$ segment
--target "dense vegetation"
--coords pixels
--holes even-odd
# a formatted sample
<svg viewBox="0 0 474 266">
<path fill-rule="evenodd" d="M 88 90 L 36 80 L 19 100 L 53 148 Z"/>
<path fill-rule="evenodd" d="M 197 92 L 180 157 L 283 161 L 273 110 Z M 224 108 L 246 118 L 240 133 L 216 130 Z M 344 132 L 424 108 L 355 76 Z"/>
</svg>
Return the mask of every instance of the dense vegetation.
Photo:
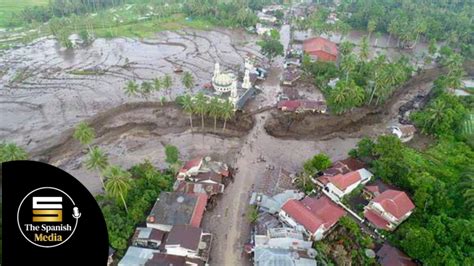
<svg viewBox="0 0 474 266">
<path fill-rule="evenodd" d="M 6 16 L 8 21 L 6 27 L 20 27 L 33 29 L 23 36 L 22 42 L 28 42 L 38 37 L 53 34 L 59 41 L 63 47 L 72 48 L 73 44 L 67 38 L 75 32 L 82 40 L 86 44 L 96 37 L 104 37 L 108 38 L 120 36 L 135 37 L 145 37 L 161 30 L 173 30 L 185 27 L 191 27 L 201 29 L 205 29 L 213 25 L 233 27 L 246 27 L 255 25 L 257 18 L 254 11 L 270 1 L 265 0 L 249 1 L 225 1 L 201 0 L 179 1 L 151 0 L 147 1 L 129 0 L 90 0 L 86 1 L 64 0 L 52 0 L 47 5 L 29 6 L 20 12 L 0 14 L 0 20 Z M 8 43 L 2 45 L 8 48 Z"/>
<path fill-rule="evenodd" d="M 133 167 L 130 170 L 131 177 L 128 182 L 130 188 L 125 198 L 128 208 L 128 212 L 122 207 L 121 203 L 117 201 L 111 196 L 107 194 L 96 196 L 97 200 L 100 205 L 106 221 L 109 237 L 110 245 L 117 250 L 119 256 L 123 255 L 127 247 L 128 241 L 132 235 L 137 225 L 144 223 L 148 214 L 160 193 L 162 191 L 170 190 L 172 182 L 172 175 L 158 171 L 150 162 L 146 161 Z"/>
<path fill-rule="evenodd" d="M 423 110 L 414 114 L 413 118 L 422 132 L 438 136 L 437 142 L 424 151 L 417 151 L 404 145 L 396 138 L 392 136 L 381 136 L 375 141 L 364 139 L 358 143 L 357 148 L 350 153 L 368 162 L 375 175 L 407 192 L 415 203 L 416 209 L 412 216 L 393 233 L 388 235 L 392 242 L 402 248 L 408 255 L 419 260 L 428 265 L 474 265 L 474 182 L 473 178 L 474 164 L 474 153 L 472 139 L 472 134 L 468 136 L 458 130 L 468 109 L 472 111 L 472 100 L 463 100 L 448 94 L 441 88 Z M 436 86 L 440 86 L 439 79 Z"/>
<path fill-rule="evenodd" d="M 422 39 L 427 40 L 446 41 L 448 45 L 454 48 L 460 49 L 464 56 L 474 56 L 474 25 L 472 22 L 472 15 L 474 12 L 474 3 L 471 1 L 438 1 L 416 0 L 409 1 L 399 0 L 359 0 L 357 1 L 343 1 L 343 4 L 338 9 L 345 15 L 341 16 L 342 21 L 348 24 L 353 28 L 362 29 L 366 29 L 372 32 L 383 32 L 398 40 L 398 44 L 402 47 L 410 47 L 414 46 Z"/>
<path fill-rule="evenodd" d="M 339 114 L 364 105 L 377 105 L 387 100 L 393 93 L 398 88 L 411 76 L 413 69 L 408 62 L 407 58 L 402 58 L 390 63 L 384 55 L 378 56 L 370 60 L 361 52 L 357 57 L 353 52 L 353 44 L 344 41 L 340 46 L 341 59 L 338 68 L 334 63 L 317 61 L 313 63 L 306 55 L 303 59 L 303 69 L 308 77 L 313 78 L 316 85 L 321 88 L 327 99 L 328 105 L 332 111 Z M 331 79 L 338 79 L 334 86 L 329 86 L 328 83 Z"/>
</svg>

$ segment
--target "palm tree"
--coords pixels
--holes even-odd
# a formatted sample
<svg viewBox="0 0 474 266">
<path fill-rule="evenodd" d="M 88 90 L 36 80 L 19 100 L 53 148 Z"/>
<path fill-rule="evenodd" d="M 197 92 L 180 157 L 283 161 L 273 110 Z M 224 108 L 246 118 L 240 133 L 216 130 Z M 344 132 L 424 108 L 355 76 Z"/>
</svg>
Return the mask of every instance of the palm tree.
<svg viewBox="0 0 474 266">
<path fill-rule="evenodd" d="M 428 109 L 427 107 L 427 112 L 429 115 L 428 119 L 425 122 L 425 126 L 422 128 L 430 128 L 430 129 L 435 125 L 439 123 L 446 115 L 445 108 L 446 110 L 446 102 L 441 100 L 436 100 Z M 429 124 L 429 127 L 426 127 L 427 124 Z"/>
<path fill-rule="evenodd" d="M 192 116 L 195 111 L 194 104 L 192 97 L 188 94 L 187 94 L 180 98 L 181 100 L 181 102 L 180 103 L 185 113 L 189 114 L 189 115 L 191 130 L 193 129 L 193 121 Z"/>
<path fill-rule="evenodd" d="M 204 116 L 207 110 L 207 100 L 203 93 L 201 92 L 197 94 L 197 95 L 195 98 L 195 109 L 197 113 L 201 115 L 202 124 L 202 128 L 204 128 Z"/>
<path fill-rule="evenodd" d="M 151 92 L 154 89 L 152 84 L 146 81 L 145 81 L 143 82 L 142 82 L 140 87 L 140 91 L 143 97 L 148 98 L 148 96 Z"/>
<path fill-rule="evenodd" d="M 221 113 L 222 112 L 222 108 L 221 106 L 223 105 L 217 97 L 213 97 L 210 102 L 209 105 L 209 115 L 213 117 L 214 119 L 214 130 L 216 130 L 217 118 Z"/>
<path fill-rule="evenodd" d="M 162 87 L 165 89 L 169 96 L 170 100 L 171 100 L 170 89 L 172 87 L 172 83 L 173 83 L 172 79 L 170 75 L 166 74 L 163 79 L 162 82 Z"/>
<path fill-rule="evenodd" d="M 96 146 L 89 150 L 88 157 L 85 162 L 87 169 L 92 170 L 98 170 L 100 174 L 101 173 L 107 168 L 108 164 L 108 159 L 107 157 L 101 148 L 97 146 Z M 99 173 L 99 178 L 101 182 L 103 188 L 105 189 L 104 182 L 102 177 Z"/>
<path fill-rule="evenodd" d="M 221 116 L 224 120 L 223 129 L 223 131 L 225 131 L 226 125 L 227 120 L 230 119 L 234 116 L 234 107 L 232 103 L 228 100 L 226 100 L 224 104 L 222 106 L 221 112 Z"/>
<path fill-rule="evenodd" d="M 368 38 L 364 36 L 362 39 L 360 49 L 360 53 L 359 55 L 361 60 L 366 61 L 369 57 L 369 47 Z"/>
<path fill-rule="evenodd" d="M 377 26 L 377 20 L 375 19 L 370 19 L 368 22 L 367 27 L 368 33 L 368 37 L 369 41 L 372 33 L 373 32 L 374 32 Z"/>
<path fill-rule="evenodd" d="M 344 41 L 343 43 L 342 41 L 339 47 L 340 52 L 342 56 L 344 56 L 350 54 L 352 52 L 354 45 L 354 44 L 350 42 Z"/>
<path fill-rule="evenodd" d="M 186 71 L 183 76 L 182 78 L 182 82 L 186 89 L 191 90 L 193 88 L 194 84 L 194 79 L 191 73 Z"/>
<path fill-rule="evenodd" d="M 86 123 L 84 122 L 80 122 L 76 127 L 73 136 L 73 138 L 79 141 L 82 145 L 87 146 L 90 150 L 90 144 L 93 140 L 95 137 L 95 133 L 93 129 Z"/>
<path fill-rule="evenodd" d="M 162 84 L 160 79 L 159 78 L 155 78 L 154 80 L 153 78 L 153 87 L 154 91 L 159 92 L 162 88 Z"/>
<path fill-rule="evenodd" d="M 28 155 L 25 150 L 13 143 L 1 143 L 0 146 L 0 163 L 3 163 L 9 161 L 20 160 L 24 160 L 28 159 Z"/>
<path fill-rule="evenodd" d="M 131 174 L 118 166 L 111 165 L 106 168 L 103 174 L 107 179 L 105 186 L 106 191 L 109 195 L 117 200 L 120 199 L 122 202 L 127 213 L 128 211 L 127 205 L 125 199 L 131 187 L 130 180 Z"/>
<path fill-rule="evenodd" d="M 347 81 L 349 77 L 349 73 L 356 67 L 357 63 L 355 58 L 354 55 L 350 54 L 343 57 L 340 65 L 342 70 L 344 70 L 346 73 L 346 81 Z"/>
<path fill-rule="evenodd" d="M 125 94 L 130 97 L 136 95 L 138 91 L 138 86 L 135 81 L 129 81 L 125 87 L 124 88 Z"/>
</svg>

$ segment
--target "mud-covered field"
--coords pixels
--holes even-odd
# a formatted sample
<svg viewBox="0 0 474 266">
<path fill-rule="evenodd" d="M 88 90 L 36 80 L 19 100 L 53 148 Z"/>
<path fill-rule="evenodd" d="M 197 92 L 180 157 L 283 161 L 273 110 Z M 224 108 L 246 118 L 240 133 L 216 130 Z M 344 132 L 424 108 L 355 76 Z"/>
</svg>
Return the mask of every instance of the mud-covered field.
<svg viewBox="0 0 474 266">
<path fill-rule="evenodd" d="M 157 34 L 155 38 L 146 40 L 137 40 L 118 38 L 110 40 L 96 39 L 91 46 L 67 51 L 60 48 L 54 39 L 42 39 L 22 48 L 5 51 L 0 56 L 0 111 L 3 117 L 0 123 L 0 138 L 14 142 L 30 151 L 37 152 L 47 149 L 55 145 L 57 136 L 77 123 L 99 113 L 128 102 L 144 101 L 139 97 L 128 98 L 124 93 L 123 88 L 128 80 L 144 81 L 170 74 L 174 80 L 170 95 L 164 92 L 158 92 L 151 96 L 150 100 L 158 100 L 163 95 L 168 99 L 183 93 L 180 74 L 173 73 L 174 67 L 178 65 L 193 74 L 197 87 L 209 81 L 216 60 L 225 68 L 237 69 L 243 65 L 243 57 L 250 52 L 258 55 L 252 36 L 244 35 L 238 32 L 216 30 L 203 32 L 182 30 L 178 32 L 164 32 Z"/>
</svg>

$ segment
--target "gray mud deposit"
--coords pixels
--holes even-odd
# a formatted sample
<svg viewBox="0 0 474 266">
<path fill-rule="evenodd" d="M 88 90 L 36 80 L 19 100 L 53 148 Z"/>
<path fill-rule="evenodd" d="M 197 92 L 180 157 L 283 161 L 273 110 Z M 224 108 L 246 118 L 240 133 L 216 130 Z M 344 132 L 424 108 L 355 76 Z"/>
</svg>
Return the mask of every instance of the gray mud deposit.
<svg viewBox="0 0 474 266">
<path fill-rule="evenodd" d="M 60 48 L 54 39 L 42 39 L 28 46 L 8 51 L 0 56 L 0 110 L 2 117 L 0 124 L 0 139 L 14 142 L 23 147 L 29 152 L 38 153 L 49 149 L 58 143 L 57 136 L 74 125 L 97 114 L 125 103 L 143 101 L 140 97 L 128 97 L 124 95 L 123 88 L 128 80 L 145 81 L 168 74 L 173 77 L 173 87 L 169 96 L 163 92 L 157 92 L 148 99 L 155 102 L 162 96 L 173 98 L 184 92 L 180 74 L 173 73 L 174 66 L 181 65 L 184 71 L 190 71 L 194 75 L 197 87 L 210 80 L 214 63 L 218 61 L 226 68 L 235 68 L 241 65 L 247 52 L 257 53 L 248 36 L 233 32 L 213 30 L 215 31 L 192 31 L 164 32 L 157 34 L 155 38 L 142 41 L 122 38 L 118 38 L 110 40 L 98 39 L 89 47 L 76 49 L 69 51 Z"/>
</svg>

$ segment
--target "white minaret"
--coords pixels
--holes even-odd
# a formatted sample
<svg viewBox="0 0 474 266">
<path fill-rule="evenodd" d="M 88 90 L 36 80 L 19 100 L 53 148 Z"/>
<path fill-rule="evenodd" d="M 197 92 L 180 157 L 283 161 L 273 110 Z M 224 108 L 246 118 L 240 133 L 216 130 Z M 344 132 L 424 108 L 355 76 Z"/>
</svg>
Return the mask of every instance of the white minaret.
<svg viewBox="0 0 474 266">
<path fill-rule="evenodd" d="M 229 100 L 234 104 L 234 106 L 235 108 L 238 101 L 239 97 L 237 89 L 237 82 L 235 79 L 232 84 Z"/>
<path fill-rule="evenodd" d="M 245 71 L 244 80 L 243 78 L 242 88 L 246 89 L 246 90 L 250 89 L 252 85 L 250 81 L 249 71 L 247 68 Z"/>
<path fill-rule="evenodd" d="M 216 76 L 220 74 L 220 66 L 218 62 L 216 62 L 215 65 L 214 73 L 214 77 L 218 77 Z"/>
</svg>

